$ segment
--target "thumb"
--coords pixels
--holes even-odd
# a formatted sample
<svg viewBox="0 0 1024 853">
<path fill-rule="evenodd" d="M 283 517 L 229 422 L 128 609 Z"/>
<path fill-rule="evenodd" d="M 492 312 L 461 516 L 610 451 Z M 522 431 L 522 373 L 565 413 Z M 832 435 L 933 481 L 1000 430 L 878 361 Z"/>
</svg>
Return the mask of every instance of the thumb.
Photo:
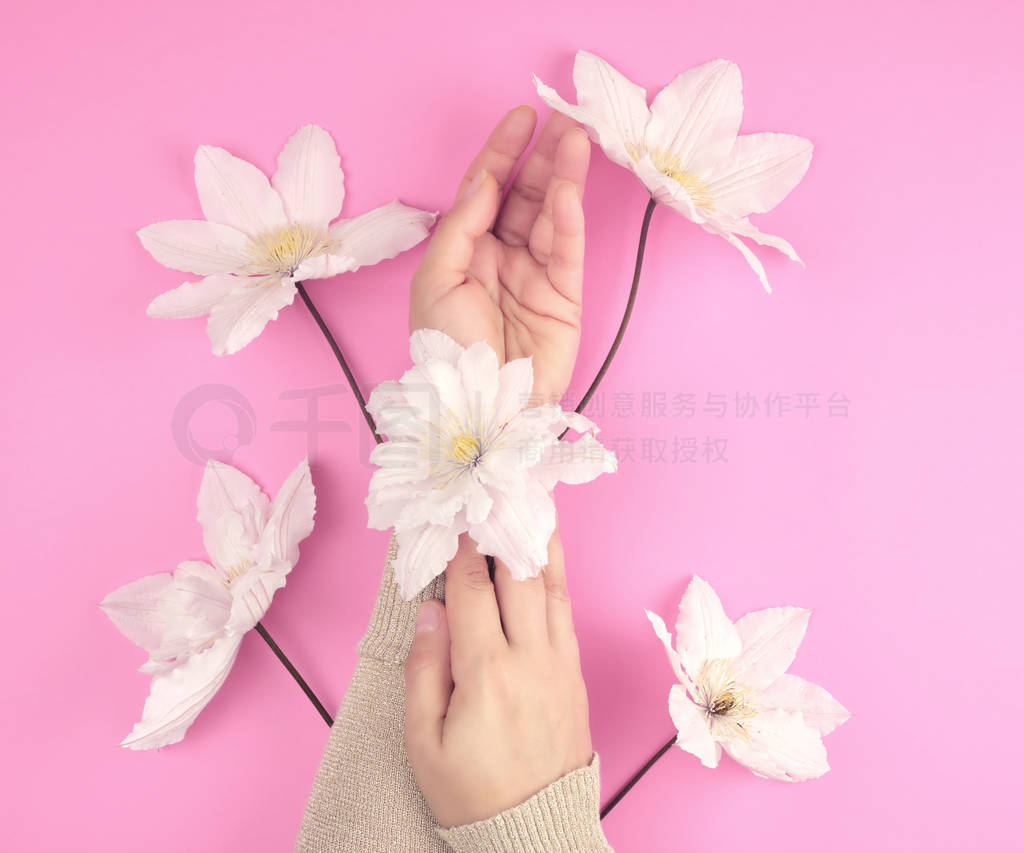
<svg viewBox="0 0 1024 853">
<path fill-rule="evenodd" d="M 492 227 L 497 214 L 500 193 L 497 181 L 486 169 L 482 169 L 474 178 L 449 211 L 438 223 L 413 282 L 413 288 L 433 291 L 435 297 L 464 282 L 473 256 L 475 240 Z"/>
<path fill-rule="evenodd" d="M 438 600 L 427 600 L 421 604 L 417 615 L 416 632 L 405 666 L 406 701 L 405 734 L 407 753 L 412 753 L 436 748 L 440 745 L 443 724 L 453 687 L 450 663 L 450 645 L 445 606 Z"/>
</svg>

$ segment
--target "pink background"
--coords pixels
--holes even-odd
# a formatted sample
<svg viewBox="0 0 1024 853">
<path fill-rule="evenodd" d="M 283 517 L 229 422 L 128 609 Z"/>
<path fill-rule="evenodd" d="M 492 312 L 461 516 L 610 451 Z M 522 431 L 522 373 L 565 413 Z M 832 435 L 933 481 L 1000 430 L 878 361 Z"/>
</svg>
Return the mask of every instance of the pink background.
<svg viewBox="0 0 1024 853">
<path fill-rule="evenodd" d="M 561 516 L 606 798 L 672 733 L 665 703 L 672 675 L 641 608 L 670 616 L 692 572 L 711 580 L 732 616 L 779 603 L 814 607 L 816 616 L 792 671 L 824 684 L 857 715 L 827 740 L 833 772 L 796 787 L 757 779 L 727 759 L 715 773 L 673 749 L 605 822 L 616 850 L 927 851 L 1003 849 L 1015 835 L 1023 693 L 1018 670 L 1022 484 L 1020 205 L 1021 8 L 1009 2 L 631 2 L 611 12 L 578 0 L 487 9 L 477 3 L 166 3 L 12 4 L 3 23 L 4 276 L 2 322 L 4 557 L 3 833 L 7 850 L 289 850 L 328 730 L 257 636 L 248 636 L 229 680 L 180 745 L 149 755 L 116 747 L 139 715 L 149 681 L 133 671 L 144 658 L 95 605 L 114 586 L 204 555 L 193 506 L 201 472 L 177 447 L 171 417 L 188 391 L 212 382 L 233 387 L 252 404 L 255 432 L 232 460 L 272 491 L 307 450 L 307 435 L 272 426 L 305 418 L 305 403 L 281 394 L 343 381 L 327 348 L 298 302 L 240 355 L 213 358 L 201 322 L 147 319 L 147 301 L 185 278 L 152 262 L 133 234 L 150 221 L 198 216 L 190 163 L 198 143 L 219 144 L 269 170 L 284 138 L 304 121 L 321 122 L 337 139 L 347 174 L 346 216 L 391 200 L 444 209 L 469 158 L 503 110 L 536 99 L 531 71 L 571 97 L 571 59 L 578 46 L 601 54 L 653 92 L 683 68 L 720 55 L 738 61 L 745 77 L 745 131 L 782 130 L 811 137 L 818 147 L 806 181 L 760 225 L 793 241 L 808 269 L 762 250 L 776 293 L 767 297 L 737 252 L 663 208 L 655 214 L 636 319 L 605 387 L 604 438 L 637 449 L 614 477 L 559 491 Z M 387 535 L 365 529 L 366 437 L 350 394 L 324 397 L 320 416 L 344 426 L 321 434 L 312 465 L 320 499 L 317 529 L 265 622 L 332 710 L 341 701 L 381 568 Z M 639 183 L 595 151 L 588 193 L 587 316 L 574 389 L 585 388 L 610 341 L 624 302 L 645 195 Z M 423 247 L 392 262 L 310 286 L 367 387 L 405 367 L 407 283 Z M 697 413 L 657 419 L 640 411 L 643 392 L 697 394 Z M 726 462 L 671 463 L 673 439 L 726 439 Z M 191 421 L 199 441 L 219 445 L 235 428 L 226 408 L 207 404 Z M 821 409 L 764 415 L 765 396 L 817 393 Z M 756 418 L 736 417 L 734 393 L 762 398 Z M 641 459 L 643 440 L 666 441 L 668 462 Z M 728 395 L 728 413 L 702 412 L 708 394 Z M 831 393 L 850 400 L 845 418 L 826 411 Z M 632 395 L 634 413 L 613 414 Z"/>
</svg>

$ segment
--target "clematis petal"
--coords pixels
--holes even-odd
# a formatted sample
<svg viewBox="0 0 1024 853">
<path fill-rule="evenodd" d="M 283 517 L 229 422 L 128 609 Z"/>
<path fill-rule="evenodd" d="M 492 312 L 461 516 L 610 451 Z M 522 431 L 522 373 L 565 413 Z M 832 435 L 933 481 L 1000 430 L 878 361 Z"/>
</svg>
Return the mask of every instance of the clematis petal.
<svg viewBox="0 0 1024 853">
<path fill-rule="evenodd" d="M 627 79 L 606 62 L 593 54 L 580 50 L 574 61 L 573 78 L 577 91 L 578 105 L 570 105 L 535 75 L 533 79 L 539 95 L 547 105 L 583 124 L 592 139 L 600 145 L 610 160 L 630 169 L 643 144 L 644 131 L 650 116 L 645 90 Z"/>
<path fill-rule="evenodd" d="M 523 424 L 518 417 L 502 431 L 499 442 L 485 453 L 476 468 L 476 474 L 485 485 L 504 490 L 521 488 L 533 474 L 534 467 L 543 460 L 546 447 L 554 442 L 554 437 L 538 433 L 528 424 Z"/>
<path fill-rule="evenodd" d="M 152 224 L 139 230 L 137 234 L 144 248 L 160 263 L 169 268 L 201 275 L 235 272 L 243 267 L 248 261 L 246 235 L 233 227 L 203 220 L 172 220 Z"/>
<path fill-rule="evenodd" d="M 769 685 L 758 692 L 754 698 L 755 705 L 764 710 L 777 709 L 802 712 L 805 723 L 816 730 L 822 735 L 826 735 L 850 718 L 851 713 L 827 691 L 818 685 L 791 674 L 784 674 Z"/>
<path fill-rule="evenodd" d="M 466 509 L 466 519 L 469 524 L 476 524 L 485 520 L 493 506 L 494 500 L 487 488 L 473 479 L 469 492 Z"/>
<path fill-rule="evenodd" d="M 770 294 L 772 291 L 767 279 L 763 264 L 745 243 L 732 233 L 720 231 L 713 228 L 709 228 L 712 232 L 717 234 L 725 239 L 733 246 L 738 249 L 760 280 L 766 292 Z"/>
<path fill-rule="evenodd" d="M 427 400 L 421 401 L 420 406 L 426 406 L 427 410 L 437 414 L 432 419 L 435 423 L 437 418 L 467 427 L 468 406 L 465 389 L 461 374 L 457 368 L 441 360 L 431 360 L 410 369 L 403 375 L 400 381 L 401 385 L 408 390 L 408 399 L 426 393 Z"/>
<path fill-rule="evenodd" d="M 301 262 L 295 269 L 292 275 L 294 281 L 328 278 L 357 269 L 358 265 L 355 260 L 345 255 L 327 252 L 320 254 L 312 255 Z"/>
<path fill-rule="evenodd" d="M 521 580 L 536 576 L 548 561 L 547 546 L 555 527 L 555 506 L 548 491 L 536 481 L 528 481 L 524 486 L 512 492 L 492 490 L 493 505 L 485 520 L 469 526 L 469 534 L 478 544 L 479 552 L 491 555 L 503 561 L 514 579 Z"/>
<path fill-rule="evenodd" d="M 393 565 L 396 579 L 403 599 L 409 601 L 428 584 L 433 578 L 442 573 L 457 551 L 459 529 L 428 524 L 409 530 L 396 530 L 398 553 Z"/>
<path fill-rule="evenodd" d="M 676 740 L 677 746 L 699 758 L 704 765 L 710 768 L 717 768 L 721 756 L 721 747 L 715 740 L 708 725 L 705 713 L 687 697 L 685 689 L 680 685 L 672 685 L 669 696 L 669 713 L 678 732 Z"/>
<path fill-rule="evenodd" d="M 231 596 L 224 583 L 224 575 L 208 563 L 200 561 L 184 561 L 177 567 L 159 605 L 159 614 L 163 627 L 160 645 L 151 651 L 149 660 L 140 668 L 140 672 L 151 673 L 162 672 L 180 664 L 190 656 L 207 647 L 221 635 L 230 615 L 231 607 Z"/>
<path fill-rule="evenodd" d="M 364 501 L 367 511 L 367 526 L 371 529 L 386 530 L 394 526 L 401 514 L 402 510 L 412 494 L 411 490 L 407 487 L 395 487 L 388 498 L 380 491 L 373 491 L 373 482 L 371 477 L 371 489 Z"/>
<path fill-rule="evenodd" d="M 299 543 L 313 531 L 316 502 L 316 496 L 308 461 L 303 459 L 289 475 L 273 499 L 268 522 L 262 536 L 262 544 L 274 557 L 293 566 L 299 559 Z"/>
<path fill-rule="evenodd" d="M 641 148 L 651 115 L 645 89 L 631 81 L 600 57 L 580 49 L 576 54 L 573 70 L 573 79 L 577 92 L 577 99 L 580 107 L 598 119 L 602 124 L 614 128 L 626 145 L 626 156 L 631 160 L 628 153 L 630 149 L 637 151 Z"/>
<path fill-rule="evenodd" d="M 533 384 L 532 357 L 509 360 L 499 370 L 499 386 L 495 401 L 494 423 L 501 425 L 508 423 L 516 414 L 529 405 Z"/>
<path fill-rule="evenodd" d="M 277 158 L 278 168 L 270 182 L 281 198 L 287 217 L 293 222 L 324 228 L 341 213 L 344 197 L 344 180 L 340 158 L 333 140 L 328 132 L 315 124 L 307 124 L 297 130 L 286 142 Z"/>
<path fill-rule="evenodd" d="M 416 499 L 405 503 L 394 522 L 396 530 L 418 528 L 425 524 L 448 527 L 454 524 L 456 517 L 469 502 L 472 482 L 469 478 L 459 478 L 445 485 L 417 490 Z"/>
<path fill-rule="evenodd" d="M 558 481 L 570 484 L 579 484 L 591 481 L 603 473 L 614 473 L 617 469 L 617 460 L 613 452 L 605 448 L 588 433 L 575 441 L 557 441 L 545 448 L 542 461 L 531 467 L 531 473 L 541 484 L 550 490 Z"/>
<path fill-rule="evenodd" d="M 269 517 L 270 499 L 251 478 L 236 468 L 216 459 L 208 459 L 197 498 L 197 518 L 202 528 L 204 545 L 216 566 L 222 570 L 228 569 L 236 560 L 228 558 L 226 563 L 217 557 L 223 550 L 242 550 L 239 559 L 252 558 L 251 550 L 260 537 Z M 225 544 L 223 522 L 225 516 L 236 519 L 240 528 L 231 532 L 236 540 Z"/>
<path fill-rule="evenodd" d="M 647 149 L 677 158 L 681 168 L 691 174 L 702 176 L 730 151 L 736 138 L 743 111 L 740 70 L 735 64 L 723 59 L 715 59 L 684 71 L 656 95 L 651 106 L 651 118 L 646 131 Z"/>
<path fill-rule="evenodd" d="M 218 147 L 204 145 L 198 148 L 195 157 L 195 182 L 200 204 L 206 218 L 212 222 L 230 226 L 252 237 L 284 225 L 288 222 L 280 196 L 271 186 L 267 178 L 258 168 Z"/>
<path fill-rule="evenodd" d="M 149 316 L 171 319 L 179 319 L 200 316 L 210 313 L 226 296 L 244 281 L 236 276 L 224 274 L 207 276 L 198 282 L 186 282 L 176 288 L 158 295 L 149 305 L 146 312 Z"/>
<path fill-rule="evenodd" d="M 520 483 L 528 476 L 533 477 L 538 468 L 545 460 L 549 448 L 558 443 L 557 435 L 569 425 L 569 417 L 557 405 L 532 406 L 520 411 L 504 426 L 496 443 L 484 454 L 477 469 L 478 474 L 485 483 L 501 489 L 506 481 Z M 549 477 L 537 477 L 546 483 Z"/>
<path fill-rule="evenodd" d="M 693 222 L 703 223 L 707 218 L 698 210 L 690 194 L 682 183 L 668 176 L 655 165 L 648 154 L 644 153 L 636 163 L 634 170 L 655 201 L 674 210 Z"/>
<path fill-rule="evenodd" d="M 100 602 L 100 606 L 122 634 L 147 651 L 152 651 L 160 646 L 165 628 L 161 605 L 172 582 L 172 576 L 168 571 L 143 577 L 115 589 Z"/>
<path fill-rule="evenodd" d="M 329 236 L 340 244 L 337 252 L 351 259 L 354 264 L 353 269 L 378 263 L 383 260 L 392 258 L 415 246 L 428 236 L 430 229 L 437 217 L 436 213 L 413 208 L 395 200 L 354 218 L 339 221 L 330 227 Z"/>
<path fill-rule="evenodd" d="M 220 634 L 227 620 L 230 607 L 230 596 L 221 582 L 222 576 L 209 564 L 197 561 L 185 561 L 172 573 L 161 573 L 141 578 L 114 591 L 101 602 L 101 606 L 120 631 L 150 653 L 150 658 L 139 671 L 150 673 L 168 669 L 199 649 L 206 647 Z"/>
<path fill-rule="evenodd" d="M 697 678 L 705 661 L 719 659 L 731 659 L 740 653 L 742 646 L 738 632 L 726 615 L 719 598 L 711 586 L 699 576 L 694 575 L 680 602 L 676 626 L 676 647 L 685 671 L 693 678 Z"/>
<path fill-rule="evenodd" d="M 431 471 L 427 456 L 421 452 L 419 446 L 411 442 L 390 440 L 374 447 L 370 453 L 369 462 L 380 467 L 371 476 L 371 494 L 375 491 L 374 480 L 379 480 L 376 489 L 388 486 L 419 482 L 426 479 Z"/>
<path fill-rule="evenodd" d="M 719 218 L 718 223 L 732 233 L 752 239 L 760 245 L 766 245 L 778 250 L 791 259 L 803 265 L 804 263 L 790 243 L 784 239 L 778 236 L 764 233 L 746 219 L 726 219 Z"/>
<path fill-rule="evenodd" d="M 293 564 L 275 557 L 268 553 L 260 562 L 250 567 L 232 581 L 230 585 L 232 604 L 230 617 L 224 629 L 225 634 L 229 636 L 239 636 L 252 629 L 265 615 L 277 590 L 285 586 L 287 577 Z"/>
<path fill-rule="evenodd" d="M 213 354 L 218 355 L 233 354 L 255 339 L 270 321 L 276 319 L 281 309 L 291 304 L 297 291 L 293 282 L 269 277 L 262 277 L 251 281 L 235 289 L 211 311 L 207 326 L 207 332 L 213 346 Z"/>
<path fill-rule="evenodd" d="M 740 618 L 735 625 L 743 646 L 742 652 L 737 656 L 734 664 L 737 680 L 754 688 L 765 688 L 785 672 L 792 663 L 806 631 L 811 610 L 793 607 L 778 607 L 751 612 Z"/>
<path fill-rule="evenodd" d="M 464 350 L 460 355 L 457 368 L 461 376 L 468 412 L 469 423 L 483 423 L 491 418 L 499 388 L 499 369 L 496 353 L 486 341 L 481 341 Z"/>
<path fill-rule="evenodd" d="M 749 214 L 767 212 L 781 202 L 803 177 L 811 162 L 813 146 L 810 140 L 793 135 L 777 133 L 758 133 L 738 136 L 728 156 L 717 163 L 706 179 L 715 210 L 736 217 L 744 217 Z"/>
<path fill-rule="evenodd" d="M 413 332 L 410 338 L 410 353 L 414 364 L 419 365 L 431 359 L 438 359 L 446 362 L 453 366 L 457 366 L 459 359 L 465 348 L 441 331 L 430 329 L 420 329 Z"/>
<path fill-rule="evenodd" d="M 242 637 L 227 637 L 219 640 L 206 650 L 191 657 L 183 664 L 153 677 L 148 698 L 145 703 L 141 720 L 133 728 L 132 732 L 121 742 L 122 746 L 135 750 L 159 748 L 181 741 L 186 731 L 220 688 L 237 656 Z"/>
<path fill-rule="evenodd" d="M 203 561 L 184 561 L 175 569 L 169 595 L 165 599 L 164 613 L 166 624 L 163 646 L 167 653 L 177 655 L 190 654 L 207 645 L 223 631 L 230 609 L 230 594 L 224 584 L 222 574 L 213 566 Z"/>
<path fill-rule="evenodd" d="M 651 623 L 657 636 L 663 643 L 671 666 L 679 682 L 689 687 L 692 683 L 683 670 L 678 654 L 673 647 L 671 637 L 662 618 L 658 615 L 649 610 L 644 610 L 645 614 Z"/>
<path fill-rule="evenodd" d="M 600 433 L 600 428 L 586 416 L 571 410 L 561 412 L 562 419 L 564 420 L 565 426 L 574 431 L 581 434 L 589 432 L 595 434 Z"/>
<path fill-rule="evenodd" d="M 826 750 L 819 732 L 805 723 L 801 714 L 780 710 L 763 711 L 753 718 L 744 722 L 743 729 L 749 739 L 733 738 L 724 741 L 723 747 L 735 760 L 752 770 L 758 776 L 793 782 L 819 777 L 829 770 Z"/>
</svg>

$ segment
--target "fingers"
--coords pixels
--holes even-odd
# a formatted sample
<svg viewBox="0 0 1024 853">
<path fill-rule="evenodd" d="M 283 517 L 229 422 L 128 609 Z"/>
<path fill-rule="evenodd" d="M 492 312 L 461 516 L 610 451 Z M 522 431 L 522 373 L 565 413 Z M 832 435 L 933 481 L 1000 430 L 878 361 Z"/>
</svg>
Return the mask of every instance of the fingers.
<svg viewBox="0 0 1024 853">
<path fill-rule="evenodd" d="M 509 190 L 495 227 L 495 234 L 508 245 L 519 246 L 526 245 L 534 222 L 540 213 L 552 179 L 574 181 L 582 196 L 589 158 L 589 142 L 585 132 L 570 118 L 559 112 L 553 112 L 546 121 L 534 147 L 525 160 Z"/>
<path fill-rule="evenodd" d="M 548 545 L 548 564 L 543 573 L 545 592 L 547 631 L 551 644 L 556 647 L 571 645 L 576 640 L 565 573 L 564 554 L 557 529 L 552 535 Z"/>
<path fill-rule="evenodd" d="M 540 576 L 523 580 L 514 579 L 508 569 L 500 560 L 496 560 L 496 568 L 494 582 L 504 633 L 510 645 L 528 647 L 546 644 L 548 640 L 544 581 Z"/>
<path fill-rule="evenodd" d="M 465 533 L 460 536 L 458 551 L 447 567 L 445 591 L 446 609 L 451 640 L 453 665 L 457 670 L 461 663 L 486 654 L 508 648 L 503 632 L 494 587 L 490 579 L 484 555 L 479 553 L 473 540 Z"/>
<path fill-rule="evenodd" d="M 482 148 L 470 164 L 459 186 L 455 201 L 460 200 L 477 174 L 484 169 L 491 173 L 499 184 L 499 193 L 508 180 L 519 158 L 526 149 L 534 132 L 537 118 L 535 110 L 530 105 L 520 105 L 506 113 L 495 127 Z M 488 230 L 494 222 L 488 224 Z"/>
<path fill-rule="evenodd" d="M 413 299 L 421 299 L 427 296 L 437 297 L 464 282 L 472 258 L 476 239 L 489 230 L 497 211 L 499 199 L 499 186 L 493 174 L 482 169 L 467 186 L 465 194 L 438 223 L 419 267 L 412 281 Z"/>
<path fill-rule="evenodd" d="M 577 305 L 582 299 L 583 266 L 585 245 L 584 232 L 584 216 L 581 202 L 574 184 L 564 181 L 553 193 L 552 210 L 552 235 L 549 254 L 547 260 L 547 273 L 549 282 L 563 297 Z"/>
<path fill-rule="evenodd" d="M 453 687 L 450 662 L 450 643 L 444 603 L 434 600 L 422 602 L 417 616 L 416 633 L 405 666 L 406 699 L 405 724 L 407 751 L 426 750 L 440 746 L 443 726 Z"/>
<path fill-rule="evenodd" d="M 554 199 L 560 184 L 568 182 L 575 186 L 578 197 L 582 197 L 589 162 L 590 144 L 586 133 L 580 128 L 572 128 L 565 132 L 558 145 L 552 174 L 545 191 L 544 200 L 529 231 L 528 243 L 531 254 L 540 264 L 546 264 L 551 251 L 554 232 Z"/>
</svg>

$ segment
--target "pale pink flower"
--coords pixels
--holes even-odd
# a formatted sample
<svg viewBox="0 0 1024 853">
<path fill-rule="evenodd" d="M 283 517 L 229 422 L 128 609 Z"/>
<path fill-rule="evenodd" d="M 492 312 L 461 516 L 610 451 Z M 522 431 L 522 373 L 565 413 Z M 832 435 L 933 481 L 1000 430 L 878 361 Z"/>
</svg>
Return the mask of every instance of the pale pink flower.
<svg viewBox="0 0 1024 853">
<path fill-rule="evenodd" d="M 410 347 L 414 366 L 397 382 L 383 382 L 372 392 L 367 405 L 386 441 L 374 448 L 369 459 L 380 467 L 372 474 L 367 501 L 370 528 L 383 530 L 394 527 L 399 547 L 394 568 L 402 597 L 410 599 L 445 568 L 456 552 L 459 534 L 466 532 L 477 544 L 479 552 L 502 559 L 515 579 L 536 576 L 547 563 L 547 545 L 555 526 L 555 507 L 550 493 L 557 482 L 582 483 L 616 469 L 616 457 L 593 438 L 598 428 L 584 416 L 550 405 L 528 407 L 533 384 L 532 359 L 514 359 L 499 368 L 495 351 L 484 341 L 465 348 L 438 330 L 418 330 L 411 335 Z M 558 441 L 559 434 L 568 427 L 584 435 L 576 441 Z"/>
<path fill-rule="evenodd" d="M 216 355 L 232 354 L 251 342 L 295 298 L 297 281 L 329 277 L 390 258 L 424 240 L 437 215 L 393 201 L 354 218 L 337 220 L 344 200 L 344 178 L 335 144 L 326 130 L 309 123 L 291 136 L 278 156 L 278 169 L 270 181 L 258 168 L 218 147 L 201 145 L 195 154 L 195 183 L 205 220 L 172 220 L 143 227 L 138 233 L 144 247 L 164 266 L 203 276 L 200 281 L 186 283 L 153 299 L 146 312 L 154 317 L 181 318 L 209 315 L 207 330 Z"/>
<path fill-rule="evenodd" d="M 315 495 L 307 460 L 294 468 L 272 502 L 249 477 L 224 462 L 208 461 L 198 496 L 198 516 L 210 562 L 183 561 L 174 572 L 145 576 L 110 593 L 100 605 L 120 631 L 150 654 L 140 671 L 154 676 L 141 719 L 120 745 L 134 749 L 152 749 L 176 743 L 221 686 L 233 664 L 245 633 L 259 622 L 299 556 L 298 544 L 314 529 Z"/>
<path fill-rule="evenodd" d="M 799 781 L 819 777 L 830 769 L 822 737 L 847 720 L 851 714 L 822 687 L 786 672 L 803 638 L 811 611 L 794 607 L 780 607 L 751 612 L 733 623 L 726 615 L 717 594 L 706 581 L 695 575 L 680 601 L 674 649 L 663 619 L 649 611 L 645 611 L 666 649 L 672 668 L 680 682 L 669 691 L 669 712 L 678 731 L 677 745 L 698 757 L 706 767 L 717 767 L 723 750 L 758 775 L 784 781 Z"/>
<path fill-rule="evenodd" d="M 740 70 L 734 63 L 719 58 L 684 71 L 658 93 L 649 107 L 646 92 L 596 55 L 580 50 L 576 55 L 573 72 L 578 104 L 571 105 L 533 75 L 538 92 L 546 104 L 582 123 L 611 160 L 635 172 L 657 202 L 667 205 L 739 249 L 770 293 L 763 265 L 740 237 L 776 248 L 802 264 L 793 247 L 783 238 L 763 233 L 747 219 L 749 214 L 769 212 L 798 184 L 810 164 L 813 146 L 809 140 L 788 134 L 764 133 L 737 135 L 743 110 Z"/>
</svg>

